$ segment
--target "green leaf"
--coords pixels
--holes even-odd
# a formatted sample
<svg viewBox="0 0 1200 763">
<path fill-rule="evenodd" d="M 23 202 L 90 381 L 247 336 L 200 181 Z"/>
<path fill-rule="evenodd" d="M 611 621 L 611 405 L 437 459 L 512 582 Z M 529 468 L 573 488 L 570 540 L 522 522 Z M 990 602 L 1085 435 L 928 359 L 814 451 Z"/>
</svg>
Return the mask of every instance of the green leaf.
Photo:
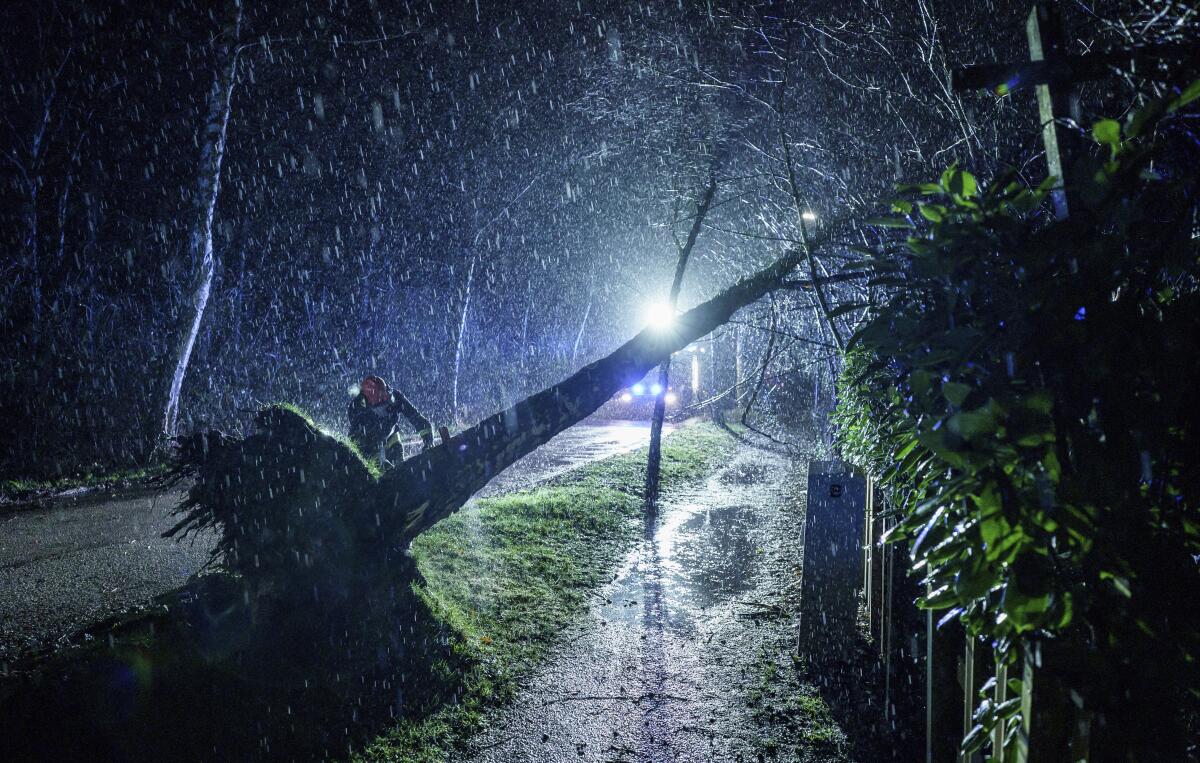
<svg viewBox="0 0 1200 763">
<path fill-rule="evenodd" d="M 1170 110 L 1174 111 L 1200 98 L 1200 79 L 1194 81 L 1171 103 Z"/>
<path fill-rule="evenodd" d="M 880 217 L 873 217 L 867 219 L 864 224 L 868 225 L 892 228 L 910 228 L 914 227 L 910 222 L 902 218 Z"/>
<path fill-rule="evenodd" d="M 966 198 L 978 195 L 978 188 L 976 180 L 972 174 L 953 166 L 942 173 L 941 184 L 946 190 L 952 194 Z"/>
<path fill-rule="evenodd" d="M 966 384 L 955 382 L 948 382 L 943 384 L 942 388 L 942 392 L 946 399 L 954 406 L 961 406 L 973 388 Z"/>
<path fill-rule="evenodd" d="M 934 183 L 924 183 L 920 184 L 902 184 L 897 186 L 897 190 L 902 193 L 919 193 L 925 195 L 934 195 L 941 194 L 945 191 L 940 184 Z"/>
<path fill-rule="evenodd" d="M 1092 135 L 1097 143 L 1115 148 L 1119 146 L 1121 141 L 1121 129 L 1120 125 L 1116 120 L 1108 119 L 1104 119 L 1095 123 L 1092 129 Z"/>
<path fill-rule="evenodd" d="M 945 209 L 939 205 L 927 204 L 919 205 L 919 212 L 924 218 L 932 222 L 937 223 L 943 221 Z"/>
</svg>

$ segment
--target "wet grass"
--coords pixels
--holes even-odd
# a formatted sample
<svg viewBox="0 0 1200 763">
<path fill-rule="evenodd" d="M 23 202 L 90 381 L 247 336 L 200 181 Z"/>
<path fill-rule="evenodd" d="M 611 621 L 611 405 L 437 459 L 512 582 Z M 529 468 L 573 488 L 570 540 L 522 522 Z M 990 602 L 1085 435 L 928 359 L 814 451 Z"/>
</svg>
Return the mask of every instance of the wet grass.
<svg viewBox="0 0 1200 763">
<path fill-rule="evenodd" d="M 356 755 L 360 761 L 443 761 L 480 727 L 485 710 L 514 698 L 520 677 L 547 655 L 565 628 L 587 609 L 589 592 L 610 579 L 613 570 L 640 534 L 646 454 L 644 449 L 574 470 L 535 490 L 482 500 L 435 526 L 415 541 L 412 551 L 424 580 L 417 593 L 455 634 L 455 652 L 466 660 L 457 702 L 421 719 L 403 720 Z M 682 428 L 664 440 L 662 485 L 665 491 L 706 477 L 733 450 L 733 439 L 710 424 Z"/>
<path fill-rule="evenodd" d="M 18 502 L 51 496 L 65 491 L 81 488 L 115 489 L 132 487 L 164 474 L 168 468 L 167 463 L 156 463 L 149 466 L 107 470 L 95 470 L 73 475 L 50 479 L 32 479 L 16 478 L 0 481 L 0 503 Z"/>
<path fill-rule="evenodd" d="M 775 757 L 785 752 L 799 757 L 826 760 L 843 760 L 849 744 L 847 737 L 833 716 L 830 709 L 813 684 L 803 681 L 795 665 L 781 665 L 777 653 L 762 653 L 758 659 L 759 682 L 749 690 L 746 700 L 758 732 L 757 745 L 766 757 Z"/>
</svg>

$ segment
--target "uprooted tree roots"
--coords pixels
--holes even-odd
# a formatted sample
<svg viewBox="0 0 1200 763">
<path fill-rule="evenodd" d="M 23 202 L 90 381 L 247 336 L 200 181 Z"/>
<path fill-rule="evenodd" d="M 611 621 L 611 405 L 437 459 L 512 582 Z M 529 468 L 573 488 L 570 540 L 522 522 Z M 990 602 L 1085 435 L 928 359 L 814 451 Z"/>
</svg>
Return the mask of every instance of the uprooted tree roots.
<svg viewBox="0 0 1200 763">
<path fill-rule="evenodd" d="M 180 438 L 176 474 L 195 474 L 195 480 L 179 510 L 185 517 L 165 535 L 182 537 L 213 527 L 220 535 L 212 557 L 243 580 L 250 600 L 257 604 L 276 597 L 292 604 L 331 605 L 365 593 L 384 568 L 408 568 L 407 559 L 388 545 L 371 542 L 378 526 L 378 507 L 373 505 L 378 485 L 377 473 L 349 444 L 318 429 L 311 421 L 285 406 L 271 406 L 257 413 L 255 435 L 240 440 L 215 432 Z"/>
</svg>

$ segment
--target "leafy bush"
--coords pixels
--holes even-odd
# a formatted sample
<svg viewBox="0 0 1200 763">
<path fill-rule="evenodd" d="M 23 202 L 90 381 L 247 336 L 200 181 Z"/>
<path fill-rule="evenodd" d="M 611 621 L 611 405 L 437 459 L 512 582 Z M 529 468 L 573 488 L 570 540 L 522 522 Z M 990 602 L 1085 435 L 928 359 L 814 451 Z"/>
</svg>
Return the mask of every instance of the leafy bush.
<svg viewBox="0 0 1200 763">
<path fill-rule="evenodd" d="M 1194 127 L 1200 81 L 1171 100 L 1155 101 L 1122 124 L 1104 119 L 1092 129 L 1097 151 L 1075 163 L 1069 219 L 1047 220 L 1044 209 L 1054 178 L 1031 188 L 1006 175 L 982 189 L 972 175 L 953 166 L 935 183 L 907 187 L 883 225 L 913 229 L 900 255 L 874 258 L 875 284 L 886 288 L 851 343 L 836 417 L 843 454 L 876 473 L 892 492 L 902 516 L 892 539 L 908 540 L 914 567 L 929 588 L 920 604 L 961 620 L 970 635 L 990 640 L 999 659 L 1015 665 L 1018 655 L 1034 655 L 1042 662 L 1035 685 L 1056 686 L 1092 724 L 1092 747 L 1139 759 L 1182 759 L 1187 742 L 1180 707 L 1195 700 L 1200 682 L 1200 573 L 1200 405 L 1200 248 L 1197 236 L 1198 153 Z M 966 747 L 979 747 L 999 719 L 1019 719 L 1019 698 L 997 707 L 984 699 Z M 1019 724 L 1013 722 L 1006 744 L 1013 744 Z"/>
</svg>

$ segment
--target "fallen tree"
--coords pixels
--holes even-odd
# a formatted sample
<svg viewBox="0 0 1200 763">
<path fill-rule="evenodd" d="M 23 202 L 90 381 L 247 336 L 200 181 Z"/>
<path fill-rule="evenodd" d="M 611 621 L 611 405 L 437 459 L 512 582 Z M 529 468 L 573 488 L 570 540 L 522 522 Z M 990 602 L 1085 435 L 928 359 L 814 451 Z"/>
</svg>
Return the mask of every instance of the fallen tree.
<svg viewBox="0 0 1200 763">
<path fill-rule="evenodd" d="M 242 440 L 214 432 L 180 437 L 175 475 L 194 474 L 196 478 L 180 508 L 185 517 L 165 535 L 182 537 L 207 528 L 216 528 L 221 536 L 213 557 L 244 579 L 248 596 L 256 602 L 286 600 L 291 612 L 298 597 L 316 602 L 361 601 L 364 596 L 404 594 L 402 583 L 416 576 L 405 550 L 413 538 L 456 510 L 505 468 L 595 411 L 632 380 L 639 379 L 677 351 L 728 321 L 734 312 L 777 288 L 805 256 L 797 249 L 678 317 L 672 332 L 645 330 L 609 355 L 589 365 L 568 378 L 476 424 L 381 475 L 347 443 L 321 430 L 294 409 L 278 405 L 259 412 L 256 433 Z"/>
</svg>

